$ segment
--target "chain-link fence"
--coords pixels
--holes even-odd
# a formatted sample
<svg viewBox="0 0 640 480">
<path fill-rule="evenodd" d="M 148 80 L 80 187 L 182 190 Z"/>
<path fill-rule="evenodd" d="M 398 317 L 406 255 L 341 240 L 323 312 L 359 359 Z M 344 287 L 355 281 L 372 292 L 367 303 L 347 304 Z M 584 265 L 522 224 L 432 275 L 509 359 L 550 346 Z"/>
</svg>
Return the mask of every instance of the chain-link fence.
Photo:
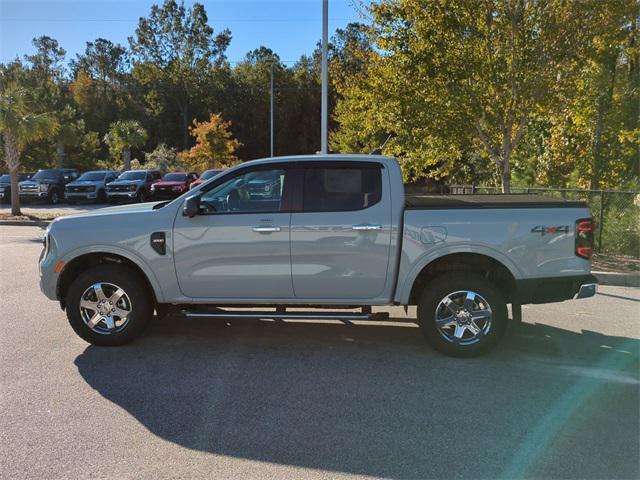
<svg viewBox="0 0 640 480">
<path fill-rule="evenodd" d="M 573 200 L 582 200 L 588 204 L 596 224 L 595 239 L 597 252 L 624 255 L 640 258 L 640 192 L 630 191 L 569 189 L 534 187 L 511 187 L 512 193 L 522 193 L 537 194 Z M 490 187 L 470 185 L 454 185 L 449 187 L 449 193 L 454 194 L 482 194 L 501 193 L 499 187 Z"/>
</svg>

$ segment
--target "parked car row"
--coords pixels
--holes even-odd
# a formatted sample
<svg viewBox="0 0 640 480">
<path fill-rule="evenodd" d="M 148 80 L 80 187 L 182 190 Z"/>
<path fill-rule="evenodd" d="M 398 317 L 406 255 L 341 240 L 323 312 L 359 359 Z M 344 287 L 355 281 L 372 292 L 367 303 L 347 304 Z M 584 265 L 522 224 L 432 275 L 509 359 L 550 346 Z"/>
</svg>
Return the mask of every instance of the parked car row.
<svg viewBox="0 0 640 480">
<path fill-rule="evenodd" d="M 91 201 L 99 203 L 134 202 L 173 199 L 184 193 L 194 186 L 212 178 L 223 170 L 217 169 L 207 170 L 200 176 L 194 172 L 173 172 L 162 175 L 160 171 L 151 169 L 141 170 L 131 170 L 123 172 L 104 170 L 89 171 L 82 174 L 76 169 L 69 168 L 42 169 L 34 174 L 19 174 L 19 195 L 22 202 L 40 201 L 50 204 L 57 204 L 64 200 L 71 204 L 81 201 Z M 4 173 L 0 178 L 0 201 L 10 201 L 11 193 L 10 176 Z"/>
</svg>

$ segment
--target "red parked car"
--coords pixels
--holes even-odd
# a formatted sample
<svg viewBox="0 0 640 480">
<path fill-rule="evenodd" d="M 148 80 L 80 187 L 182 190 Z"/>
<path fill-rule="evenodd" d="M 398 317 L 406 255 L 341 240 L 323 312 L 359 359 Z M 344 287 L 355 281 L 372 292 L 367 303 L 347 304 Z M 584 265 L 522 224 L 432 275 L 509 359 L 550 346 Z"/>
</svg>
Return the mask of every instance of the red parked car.
<svg viewBox="0 0 640 480">
<path fill-rule="evenodd" d="M 223 169 L 212 169 L 204 171 L 201 176 L 198 179 L 191 183 L 190 188 L 194 188 L 204 182 L 217 175 L 223 171 Z"/>
<path fill-rule="evenodd" d="M 161 180 L 151 185 L 150 191 L 152 200 L 172 199 L 177 197 L 189 190 L 190 186 L 198 177 L 196 173 L 192 172 L 172 172 L 164 175 Z"/>
</svg>

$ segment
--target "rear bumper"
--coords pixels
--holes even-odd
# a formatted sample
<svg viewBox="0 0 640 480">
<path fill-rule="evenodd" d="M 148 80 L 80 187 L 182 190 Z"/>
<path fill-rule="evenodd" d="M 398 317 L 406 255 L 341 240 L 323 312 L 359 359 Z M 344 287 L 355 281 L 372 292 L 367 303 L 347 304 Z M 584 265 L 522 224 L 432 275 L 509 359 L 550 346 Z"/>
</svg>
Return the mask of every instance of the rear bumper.
<svg viewBox="0 0 640 480">
<path fill-rule="evenodd" d="M 572 299 L 580 299 L 594 296 L 597 290 L 597 279 L 591 274 L 577 276 L 541 278 L 518 280 L 516 282 L 516 297 L 517 303 L 524 304 L 535 304 L 559 302 Z"/>
</svg>

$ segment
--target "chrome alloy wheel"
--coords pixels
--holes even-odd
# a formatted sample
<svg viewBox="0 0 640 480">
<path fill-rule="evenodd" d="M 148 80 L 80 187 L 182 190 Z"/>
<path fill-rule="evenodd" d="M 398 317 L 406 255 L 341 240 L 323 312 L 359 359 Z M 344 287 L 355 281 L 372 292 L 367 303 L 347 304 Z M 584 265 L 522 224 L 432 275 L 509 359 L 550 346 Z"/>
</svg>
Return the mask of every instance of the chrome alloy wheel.
<svg viewBox="0 0 640 480">
<path fill-rule="evenodd" d="M 475 343 L 490 332 L 493 313 L 489 304 L 482 296 L 472 291 L 457 291 L 448 295 L 440 301 L 436 309 L 436 326 L 439 332 L 447 341 L 462 345 L 467 345 Z"/>
<path fill-rule="evenodd" d="M 85 290 L 81 297 L 79 306 L 82 319 L 89 328 L 96 333 L 106 335 L 116 333 L 122 331 L 127 325 L 131 311 L 132 305 L 129 297 L 122 288 L 114 284 L 103 282 L 99 282 L 92 285 Z"/>
</svg>

